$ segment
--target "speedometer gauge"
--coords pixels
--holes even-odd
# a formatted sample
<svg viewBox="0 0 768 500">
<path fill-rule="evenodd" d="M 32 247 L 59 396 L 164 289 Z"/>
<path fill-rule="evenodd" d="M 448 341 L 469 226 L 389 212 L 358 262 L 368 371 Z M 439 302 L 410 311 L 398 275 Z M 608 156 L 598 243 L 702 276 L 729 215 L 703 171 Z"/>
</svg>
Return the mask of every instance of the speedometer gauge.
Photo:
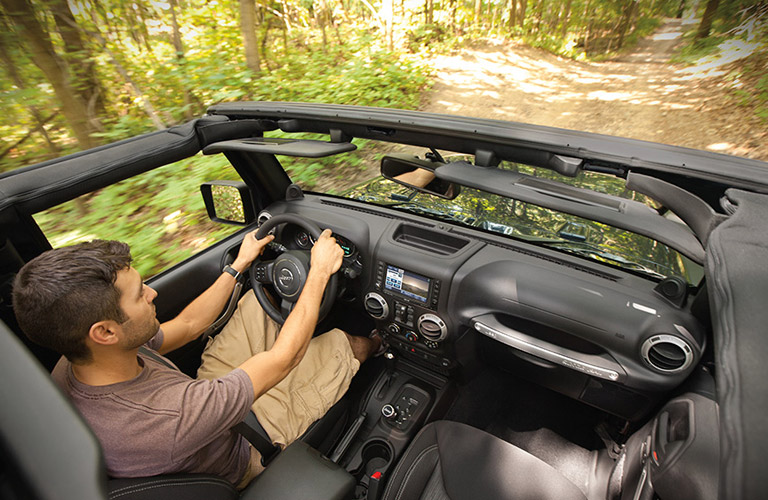
<svg viewBox="0 0 768 500">
<path fill-rule="evenodd" d="M 300 231 L 296 233 L 295 240 L 297 244 L 300 248 L 305 249 L 309 248 L 315 241 L 304 231 Z"/>
</svg>

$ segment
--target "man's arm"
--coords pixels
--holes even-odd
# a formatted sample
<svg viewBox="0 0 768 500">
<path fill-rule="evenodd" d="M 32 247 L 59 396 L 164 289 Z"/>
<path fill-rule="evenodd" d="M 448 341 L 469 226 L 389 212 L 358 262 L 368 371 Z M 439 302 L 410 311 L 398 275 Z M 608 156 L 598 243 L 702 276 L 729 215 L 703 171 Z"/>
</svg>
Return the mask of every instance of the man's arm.
<svg viewBox="0 0 768 500">
<path fill-rule="evenodd" d="M 234 289 L 235 279 L 228 273 L 223 273 L 210 287 L 194 300 L 177 316 L 161 325 L 164 335 L 164 340 L 159 352 L 164 354 L 184 345 L 199 336 L 217 318 L 229 299 Z M 256 257 L 260 255 L 267 244 L 275 238 L 271 234 L 260 240 L 255 237 L 256 230 L 245 235 L 236 259 L 231 266 L 240 273 L 244 273 Z"/>
<path fill-rule="evenodd" d="M 318 318 L 320 304 L 330 276 L 340 268 L 344 253 L 331 235 L 331 231 L 326 229 L 312 248 L 311 264 L 307 279 L 301 294 L 293 309 L 286 320 L 274 345 L 270 350 L 257 354 L 239 366 L 249 375 L 253 385 L 255 398 L 259 397 L 280 382 L 303 358 L 313 334 Z"/>
</svg>

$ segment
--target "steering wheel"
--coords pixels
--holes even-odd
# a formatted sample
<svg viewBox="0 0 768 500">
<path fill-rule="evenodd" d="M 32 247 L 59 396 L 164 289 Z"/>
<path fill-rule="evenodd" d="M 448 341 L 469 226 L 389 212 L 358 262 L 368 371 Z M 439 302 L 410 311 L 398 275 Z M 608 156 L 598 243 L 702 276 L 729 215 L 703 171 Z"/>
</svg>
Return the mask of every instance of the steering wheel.
<svg viewBox="0 0 768 500">
<path fill-rule="evenodd" d="M 269 317 L 279 324 L 283 324 L 293 308 L 301 293 L 307 278 L 310 266 L 311 254 L 310 250 L 286 250 L 273 260 L 263 262 L 259 256 L 252 264 L 250 276 L 251 284 L 255 295 L 260 304 Z M 300 216 L 293 214 L 281 214 L 273 217 L 264 222 L 255 235 L 257 239 L 262 239 L 275 227 L 281 224 L 290 223 L 300 226 L 317 241 L 322 232 L 316 224 Z M 330 311 L 336 296 L 338 284 L 338 273 L 334 273 L 330 278 L 325 290 L 320 306 L 318 321 L 322 320 Z M 281 302 L 279 309 L 270 299 L 263 288 L 268 284 L 273 285 Z"/>
</svg>

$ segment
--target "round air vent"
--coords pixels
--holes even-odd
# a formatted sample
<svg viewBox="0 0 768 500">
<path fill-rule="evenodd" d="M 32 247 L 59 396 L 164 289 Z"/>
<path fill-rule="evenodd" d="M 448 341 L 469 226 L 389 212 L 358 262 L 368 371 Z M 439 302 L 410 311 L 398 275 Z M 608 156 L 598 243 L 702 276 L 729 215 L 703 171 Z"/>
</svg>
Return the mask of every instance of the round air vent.
<svg viewBox="0 0 768 500">
<path fill-rule="evenodd" d="M 266 210 L 262 210 L 259 214 L 257 218 L 257 226 L 259 227 L 264 223 L 271 218 L 272 218 L 272 214 Z M 273 234 L 274 236 L 276 228 L 272 228 L 268 233 L 269 234 Z"/>
<path fill-rule="evenodd" d="M 421 315 L 417 323 L 418 330 L 421 335 L 428 340 L 437 341 L 443 340 L 447 334 L 447 326 L 441 318 L 431 313 Z"/>
<path fill-rule="evenodd" d="M 691 365 L 693 361 L 694 355 L 693 351 L 689 343 L 678 337 L 670 335 L 656 335 L 648 339 L 643 343 L 641 352 L 644 360 L 650 366 L 658 371 L 665 373 L 677 373 L 683 371 Z"/>
<path fill-rule="evenodd" d="M 364 306 L 369 315 L 376 319 L 383 319 L 387 317 L 389 312 L 389 308 L 385 299 L 379 294 L 375 292 L 370 292 L 365 297 L 364 302 Z"/>
</svg>

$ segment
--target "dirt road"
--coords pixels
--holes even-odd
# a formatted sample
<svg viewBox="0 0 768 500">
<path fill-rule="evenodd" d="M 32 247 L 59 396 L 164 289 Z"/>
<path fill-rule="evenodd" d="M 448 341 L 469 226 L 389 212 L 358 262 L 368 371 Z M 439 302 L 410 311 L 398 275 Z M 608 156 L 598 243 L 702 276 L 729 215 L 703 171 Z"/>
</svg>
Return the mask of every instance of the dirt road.
<svg viewBox="0 0 768 500">
<path fill-rule="evenodd" d="M 758 122 L 750 109 L 736 106 L 734 99 L 725 96 L 722 69 L 688 68 L 668 62 L 686 26 L 679 20 L 669 19 L 651 36 L 641 41 L 632 52 L 619 58 L 603 62 L 580 62 L 558 57 L 547 52 L 518 43 L 489 41 L 479 48 L 467 49 L 456 55 L 438 56 L 434 62 L 438 72 L 437 83 L 427 95 L 422 109 L 427 111 L 515 121 L 628 137 L 768 160 L 768 128 Z"/>
</svg>

